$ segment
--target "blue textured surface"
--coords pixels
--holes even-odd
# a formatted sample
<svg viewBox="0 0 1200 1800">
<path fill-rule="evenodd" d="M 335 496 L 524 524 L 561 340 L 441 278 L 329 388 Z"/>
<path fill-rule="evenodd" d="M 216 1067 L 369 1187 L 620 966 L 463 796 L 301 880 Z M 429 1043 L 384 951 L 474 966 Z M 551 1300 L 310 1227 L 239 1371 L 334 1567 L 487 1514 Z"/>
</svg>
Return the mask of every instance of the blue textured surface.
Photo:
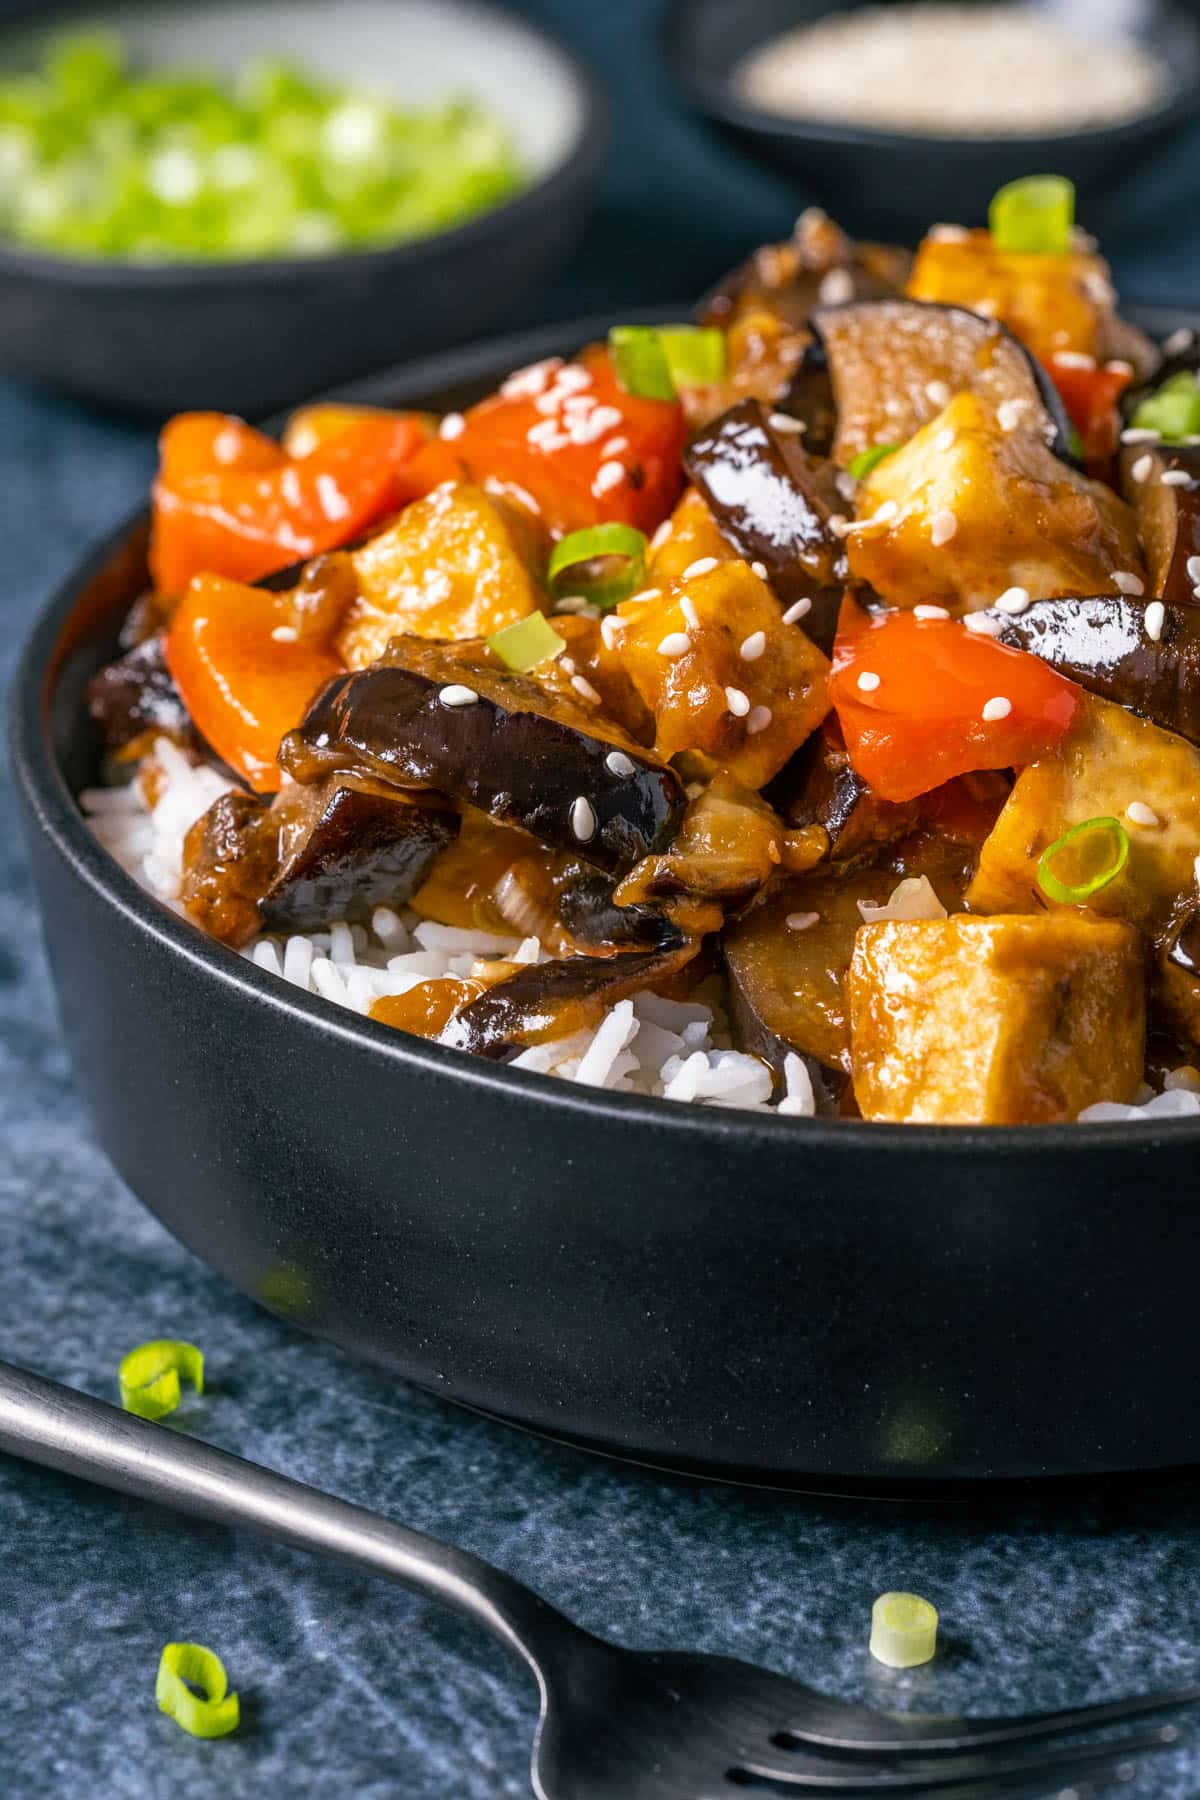
<svg viewBox="0 0 1200 1800">
<path fill-rule="evenodd" d="M 212 1441 L 467 1545 L 532 1583 L 590 1627 L 629 1644 L 708 1648 L 760 1660 L 838 1692 L 888 1703 L 994 1711 L 1083 1701 L 1194 1675 L 1200 1667 L 1200 1490 L 1190 1482 L 934 1510 L 707 1489 L 590 1460 L 453 1410 L 289 1331 L 232 1294 L 142 1212 L 97 1151 L 73 1091 L 31 918 L 24 865 L 6 809 L 0 832 L 0 1355 L 105 1395 L 129 1344 L 155 1334 L 194 1337 L 208 1352 L 212 1387 L 181 1422 Z M 219 1530 L 194 1527 L 0 1457 L 0 1795 L 73 1796 L 239 1800 L 288 1794 L 414 1800 L 494 1800 L 524 1794 L 534 1708 L 523 1674 L 457 1620 L 394 1589 Z M 608 206 L 573 272 L 538 308 L 543 316 L 694 289 L 755 236 L 785 227 L 795 201 L 771 181 L 719 159 L 678 121 L 655 130 L 652 185 L 647 182 L 651 79 L 630 35 L 640 6 L 585 10 L 546 0 L 528 11 L 570 18 L 574 35 L 602 66 L 631 71 Z M 90 541 L 139 497 L 152 463 L 149 433 L 8 387 L 0 390 L 0 643 L 6 665 L 32 611 Z M 1181 241 L 1182 221 L 1195 219 L 1193 139 L 1160 174 L 1118 259 L 1127 288 L 1142 295 L 1196 292 L 1200 240 Z M 245 1726 L 236 1740 L 196 1745 L 155 1711 L 152 1681 L 163 1641 L 193 1636 L 219 1649 L 243 1698 Z M 942 1654 L 930 1669 L 896 1677 L 870 1663 L 864 1646 L 871 1598 L 897 1585 L 926 1593 L 943 1612 Z M 1200 1789 L 1200 1750 L 1158 1761 L 1127 1794 L 1190 1800 Z"/>
</svg>

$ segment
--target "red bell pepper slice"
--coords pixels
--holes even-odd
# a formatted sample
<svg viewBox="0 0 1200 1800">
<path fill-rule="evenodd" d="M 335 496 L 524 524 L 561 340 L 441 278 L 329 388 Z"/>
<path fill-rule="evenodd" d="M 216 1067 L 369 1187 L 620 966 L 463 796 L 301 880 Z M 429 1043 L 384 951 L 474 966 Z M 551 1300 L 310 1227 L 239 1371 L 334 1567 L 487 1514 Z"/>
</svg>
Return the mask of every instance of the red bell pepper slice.
<svg viewBox="0 0 1200 1800">
<path fill-rule="evenodd" d="M 1090 367 L 1077 365 L 1071 360 L 1053 356 L 1045 365 L 1082 442 L 1084 460 L 1088 465 L 1103 464 L 1115 453 L 1119 442 L 1120 420 L 1116 402 L 1135 377 L 1132 366 L 1119 362 Z"/>
<path fill-rule="evenodd" d="M 870 616 L 848 599 L 843 605 L 829 679 L 829 693 L 841 725 L 852 766 L 885 800 L 906 801 L 927 793 L 956 776 L 976 771 L 1023 766 L 1050 751 L 1068 729 L 1079 701 L 1079 688 L 1039 659 L 967 629 L 951 619 L 919 619 L 910 611 L 889 611 Z"/>
</svg>

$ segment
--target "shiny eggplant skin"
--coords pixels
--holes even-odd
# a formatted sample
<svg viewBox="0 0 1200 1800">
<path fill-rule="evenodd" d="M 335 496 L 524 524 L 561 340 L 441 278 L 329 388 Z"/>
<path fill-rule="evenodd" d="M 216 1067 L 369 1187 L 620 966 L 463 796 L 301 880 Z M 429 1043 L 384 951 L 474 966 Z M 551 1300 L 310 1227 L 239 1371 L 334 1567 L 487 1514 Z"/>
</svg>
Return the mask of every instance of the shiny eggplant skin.
<svg viewBox="0 0 1200 1800">
<path fill-rule="evenodd" d="M 165 661 L 163 636 L 157 633 L 142 640 L 115 661 L 100 669 L 87 686 L 87 706 L 89 715 L 98 727 L 109 752 L 118 752 L 148 734 L 163 735 L 180 744 L 194 743 L 197 738 L 184 702 Z"/>
<path fill-rule="evenodd" d="M 1036 601 L 1015 617 L 992 609 L 985 615 L 996 624 L 999 641 L 1038 656 L 1090 691 L 1192 742 L 1200 745 L 1200 607 L 1166 605 L 1160 638 L 1152 640 L 1145 628 L 1146 600 L 1120 595 L 1064 597 Z"/>
<path fill-rule="evenodd" d="M 811 736 L 764 792 L 766 797 L 790 827 L 822 826 L 829 839 L 829 860 L 841 863 L 857 860 L 914 828 L 921 812 L 917 802 L 896 803 L 882 800 L 852 766 L 843 744 L 822 729 Z"/>
<path fill-rule="evenodd" d="M 670 918 L 652 908 L 639 905 L 619 906 L 614 902 L 614 882 L 596 870 L 580 869 L 564 883 L 557 896 L 558 918 L 572 940 L 582 946 L 600 949 L 612 947 L 622 952 L 678 949 L 684 941 L 683 934 Z"/>
<path fill-rule="evenodd" d="M 283 741 L 280 764 L 304 782 L 338 769 L 354 768 L 401 787 L 436 790 L 476 807 L 501 823 L 518 826 L 552 848 L 568 850 L 610 875 L 623 876 L 641 859 L 670 843 L 686 800 L 675 772 L 621 734 L 606 739 L 587 729 L 593 722 L 527 678 L 488 667 L 458 646 L 395 639 L 387 660 L 331 681 L 316 698 L 300 728 Z M 606 760 L 617 751 L 633 772 L 614 774 Z M 458 705 L 440 696 L 458 688 L 476 697 Z"/>
<path fill-rule="evenodd" d="M 901 247 L 849 239 L 828 217 L 812 208 L 800 218 L 792 240 L 765 246 L 727 273 L 702 299 L 696 313 L 702 323 L 726 326 L 749 311 L 768 311 L 793 329 L 803 329 L 817 308 L 830 302 L 832 277 L 842 299 L 870 300 L 902 293 L 912 265 L 912 253 Z"/>
<path fill-rule="evenodd" d="M 775 1032 L 756 1008 L 754 991 L 742 983 L 732 965 L 726 964 L 726 995 L 733 1040 L 737 1048 L 758 1058 L 770 1067 L 773 1077 L 773 1091 L 777 1098 L 785 1092 L 784 1066 L 788 1055 L 798 1055 L 805 1065 L 812 1083 L 817 1117 L 839 1116 L 850 1086 L 849 1077 L 843 1070 L 831 1068 L 809 1054 L 796 1049 Z"/>
<path fill-rule="evenodd" d="M 1200 445 L 1128 445 L 1121 454 L 1122 487 L 1126 500 L 1134 507 L 1152 592 L 1175 606 L 1200 605 L 1200 583 L 1189 571 L 1189 566 L 1200 554 Z M 1181 472 L 1190 477 L 1188 484 L 1163 483 L 1163 474 Z M 1133 475 L 1137 468 L 1141 479 Z"/>
<path fill-rule="evenodd" d="M 393 788 L 334 778 L 314 788 L 285 790 L 289 813 L 302 806 L 305 815 L 282 825 L 283 856 L 277 874 L 258 902 L 264 928 L 274 931 L 306 931 L 326 928 L 330 919 L 365 921 L 378 905 L 404 905 L 425 879 L 437 855 L 458 835 L 460 816 L 449 808 L 414 804 Z"/>
<path fill-rule="evenodd" d="M 458 1012 L 440 1032 L 437 1042 L 496 1061 L 535 1043 L 597 1025 L 606 1009 L 682 967 L 695 952 L 695 945 L 688 944 L 673 952 L 646 952 L 609 958 L 579 957 L 528 965 L 487 989 Z"/>
</svg>

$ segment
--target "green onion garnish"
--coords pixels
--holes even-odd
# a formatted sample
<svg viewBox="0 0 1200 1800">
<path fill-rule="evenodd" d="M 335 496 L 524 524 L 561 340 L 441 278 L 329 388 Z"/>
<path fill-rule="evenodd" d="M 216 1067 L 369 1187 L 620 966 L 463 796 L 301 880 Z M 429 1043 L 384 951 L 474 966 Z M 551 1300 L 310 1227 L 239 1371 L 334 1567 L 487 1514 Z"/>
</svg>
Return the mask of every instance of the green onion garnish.
<svg viewBox="0 0 1200 1800">
<path fill-rule="evenodd" d="M 1065 905 L 1081 904 L 1114 880 L 1125 867 L 1129 853 L 1129 836 L 1117 818 L 1105 816 L 1084 821 L 1072 827 L 1044 851 L 1038 863 L 1037 881 L 1043 892 L 1052 900 Z M 1078 880 L 1063 879 L 1064 872 L 1056 873 L 1051 865 L 1065 854 L 1076 860 Z"/>
<path fill-rule="evenodd" d="M 159 1708 L 174 1720 L 184 1731 L 197 1738 L 213 1739 L 229 1735 L 240 1723 L 240 1705 L 237 1693 L 228 1693 L 228 1679 L 222 1660 L 206 1646 L 183 1642 L 167 1644 L 162 1651 L 156 1683 L 156 1697 Z"/>
<path fill-rule="evenodd" d="M 848 472 L 856 480 L 863 480 L 883 461 L 897 451 L 899 445 L 877 443 L 853 457 L 848 466 Z"/>
<path fill-rule="evenodd" d="M 610 329 L 609 338 L 610 351 L 619 382 L 626 392 L 638 397 L 673 401 L 680 389 L 713 384 L 723 378 L 726 365 L 725 335 L 717 328 L 681 324 L 660 327 L 620 326 Z"/>
<path fill-rule="evenodd" d="M 181 1401 L 180 1377 L 188 1380 L 198 1395 L 203 1392 L 204 1359 L 201 1351 L 193 1344 L 175 1340 L 153 1340 L 138 1346 L 123 1358 L 119 1368 L 119 1382 L 121 1401 L 124 1409 L 142 1418 L 153 1420 L 161 1418 L 175 1411 Z"/>
<path fill-rule="evenodd" d="M 1133 415 L 1132 424 L 1138 429 L 1154 430 L 1164 441 L 1179 441 L 1200 433 L 1200 386 L 1192 373 L 1184 371 L 1172 377 L 1138 405 Z"/>
<path fill-rule="evenodd" d="M 995 193 L 989 208 L 989 227 L 994 244 L 1000 251 L 1061 255 L 1069 252 L 1075 209 L 1075 189 L 1070 179 L 1055 175 L 1029 176 L 1009 183 Z"/>
<path fill-rule="evenodd" d="M 534 612 L 491 635 L 486 641 L 489 649 L 512 671 L 523 674 L 556 657 L 565 649 L 566 643 L 541 612 Z"/>
<path fill-rule="evenodd" d="M 548 568 L 548 582 L 553 591 L 560 592 L 568 585 L 558 579 L 570 571 L 569 591 L 582 595 L 601 610 L 608 610 L 633 593 L 644 581 L 647 540 L 642 532 L 625 524 L 610 522 L 569 534 L 555 546 Z M 586 565 L 604 565 L 598 569 Z"/>
<path fill-rule="evenodd" d="M 929 1662 L 935 1654 L 938 1624 L 937 1610 L 922 1597 L 904 1592 L 888 1592 L 878 1597 L 873 1605 L 869 1650 L 875 1659 L 889 1667 L 910 1668 Z"/>
</svg>

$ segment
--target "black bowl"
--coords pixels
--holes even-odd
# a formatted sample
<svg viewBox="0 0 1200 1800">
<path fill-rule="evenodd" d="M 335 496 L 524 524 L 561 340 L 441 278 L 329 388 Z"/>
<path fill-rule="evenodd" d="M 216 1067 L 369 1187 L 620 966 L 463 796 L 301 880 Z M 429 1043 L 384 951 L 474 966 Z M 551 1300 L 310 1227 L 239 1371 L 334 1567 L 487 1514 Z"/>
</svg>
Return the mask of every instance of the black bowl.
<svg viewBox="0 0 1200 1800">
<path fill-rule="evenodd" d="M 237 1286 L 311 1329 L 444 1395 L 560 1437 L 655 1463 L 766 1483 L 918 1482 L 1076 1474 L 1168 1466 L 1200 1459 L 1200 1437 L 1189 1400 L 1200 1223 L 1192 1198 L 1200 1123 L 973 1129 L 793 1121 L 598 1092 L 463 1057 L 337 1009 L 252 966 L 152 900 L 101 850 L 71 798 L 96 777 L 97 747 L 82 704 L 83 682 L 111 653 L 122 612 L 145 578 L 145 519 L 121 526 L 53 600 L 27 648 L 14 691 L 13 756 L 66 1038 L 101 1142 L 130 1186 L 178 1236 Z M 604 328 L 596 320 L 457 353 L 359 387 L 355 397 L 402 406 L 459 407 L 517 365 L 575 345 Z"/>
<path fill-rule="evenodd" d="M 733 74 L 749 53 L 790 28 L 879 0 L 699 0 L 667 0 L 660 27 L 660 55 L 688 105 L 737 147 L 795 181 L 798 195 L 824 205 L 850 232 L 915 242 L 933 220 L 980 223 L 979 205 L 1003 183 L 1031 172 L 1055 171 L 1073 179 L 1078 191 L 1080 216 L 1090 229 L 1103 234 L 1128 212 L 1128 189 L 1173 133 L 1200 113 L 1200 24 L 1180 7 L 1149 0 L 1141 38 L 1162 55 L 1171 83 L 1163 103 L 1150 112 L 1109 127 L 1040 136 L 970 138 L 909 135 L 820 120 L 794 119 L 763 111 L 738 95 Z"/>
<path fill-rule="evenodd" d="M 282 53 L 343 79 L 382 82 L 410 100 L 454 90 L 476 93 L 508 120 L 535 174 L 530 186 L 510 201 L 440 234 L 379 250 L 233 263 L 153 265 L 51 257 L 0 242 L 0 369 L 87 399 L 159 415 L 195 406 L 259 414 L 384 364 L 471 339 L 511 315 L 517 302 L 564 262 L 589 219 L 608 136 L 607 104 L 593 76 L 571 52 L 517 14 L 470 0 L 268 0 L 198 4 L 195 0 L 128 0 L 109 14 L 115 32 L 150 64 L 184 61 L 234 69 L 258 53 Z M 35 25 L 3 25 L 0 64 L 18 65 L 47 33 L 43 7 Z M 417 46 L 411 34 L 419 25 L 426 35 Z"/>
</svg>

